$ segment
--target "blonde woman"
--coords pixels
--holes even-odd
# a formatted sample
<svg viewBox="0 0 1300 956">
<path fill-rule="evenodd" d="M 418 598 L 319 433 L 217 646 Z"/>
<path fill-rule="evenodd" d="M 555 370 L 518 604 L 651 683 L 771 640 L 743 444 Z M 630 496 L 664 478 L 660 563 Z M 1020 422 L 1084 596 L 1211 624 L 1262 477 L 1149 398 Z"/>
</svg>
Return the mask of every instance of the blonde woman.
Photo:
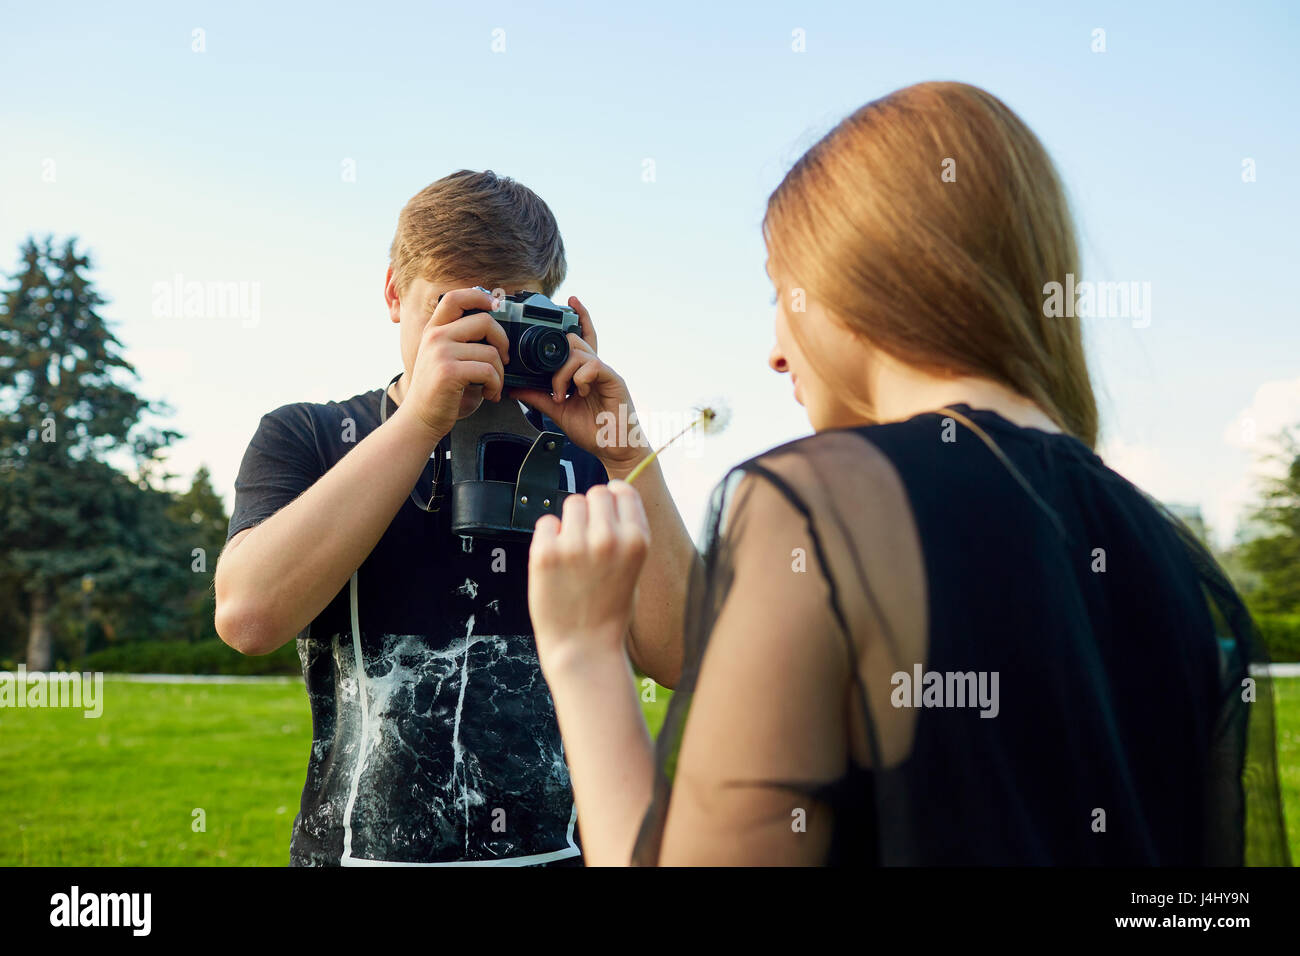
<svg viewBox="0 0 1300 956">
<path fill-rule="evenodd" d="M 798 160 L 769 200 L 764 229 L 777 305 L 771 367 L 788 376 L 815 433 L 737 465 L 715 492 L 703 562 L 692 582 L 686 622 L 686 670 L 653 750 L 623 647 L 638 573 L 650 542 L 637 492 L 621 481 L 566 500 L 563 515 L 538 522 L 530 555 L 530 604 L 543 671 L 552 690 L 573 781 L 586 861 L 595 864 L 1015 864 L 1190 865 L 1286 861 L 1267 682 L 1243 694 L 1257 649 L 1248 616 L 1220 571 L 1149 499 L 1095 456 L 1098 420 L 1078 319 L 1045 314 L 1044 287 L 1079 272 L 1074 229 L 1059 179 L 1040 141 L 998 98 L 967 84 L 930 83 L 904 88 L 853 113 Z"/>
</svg>

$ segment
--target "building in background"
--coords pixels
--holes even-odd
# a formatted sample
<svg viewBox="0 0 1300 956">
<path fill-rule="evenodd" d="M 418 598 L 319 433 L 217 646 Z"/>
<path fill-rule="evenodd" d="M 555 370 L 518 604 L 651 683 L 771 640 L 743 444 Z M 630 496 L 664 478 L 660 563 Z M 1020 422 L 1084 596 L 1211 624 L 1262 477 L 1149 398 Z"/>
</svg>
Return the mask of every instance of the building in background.
<svg viewBox="0 0 1300 956">
<path fill-rule="evenodd" d="M 1165 503 L 1165 507 L 1188 527 L 1200 541 L 1209 547 L 1206 527 L 1200 507 L 1196 505 L 1188 505 L 1172 503 Z"/>
</svg>

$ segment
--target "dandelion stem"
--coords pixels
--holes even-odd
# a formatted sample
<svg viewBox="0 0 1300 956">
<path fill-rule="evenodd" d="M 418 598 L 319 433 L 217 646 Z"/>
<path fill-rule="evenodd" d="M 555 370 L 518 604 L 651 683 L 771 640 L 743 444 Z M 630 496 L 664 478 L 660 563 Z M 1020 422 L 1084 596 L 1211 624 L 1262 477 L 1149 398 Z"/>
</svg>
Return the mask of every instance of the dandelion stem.
<svg viewBox="0 0 1300 956">
<path fill-rule="evenodd" d="M 658 456 L 662 451 L 689 431 L 700 424 L 707 417 L 707 413 L 702 413 L 697 418 L 685 427 L 639 463 L 629 474 L 625 481 L 629 483 L 633 482 Z"/>
</svg>

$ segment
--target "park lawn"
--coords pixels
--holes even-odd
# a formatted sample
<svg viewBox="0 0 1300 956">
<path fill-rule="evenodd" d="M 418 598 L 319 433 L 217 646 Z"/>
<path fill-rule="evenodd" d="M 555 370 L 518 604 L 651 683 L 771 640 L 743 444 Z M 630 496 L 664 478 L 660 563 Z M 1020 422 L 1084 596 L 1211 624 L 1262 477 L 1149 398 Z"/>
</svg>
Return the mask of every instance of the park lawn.
<svg viewBox="0 0 1300 956">
<path fill-rule="evenodd" d="M 291 828 L 299 805 L 311 739 L 311 711 L 300 679 L 250 684 L 148 684 L 117 680 L 105 678 L 103 714 L 88 720 L 79 709 L 0 709 L 0 866 L 28 865 L 89 866 L 287 865 Z M 656 733 L 671 692 L 656 688 L 656 701 L 642 704 L 652 731 Z M 203 810 L 206 831 L 197 831 L 195 810 Z"/>
<path fill-rule="evenodd" d="M 1292 865 L 1300 865 L 1300 677 L 1274 679 L 1277 748 L 1280 786 L 1286 817 Z"/>
<path fill-rule="evenodd" d="M 300 796 L 311 737 L 310 715 L 301 682 L 242 684 L 141 684 L 109 679 L 105 683 L 103 716 L 87 720 L 79 710 L 0 708 L 0 865 L 133 865 L 287 865 L 290 832 Z M 1300 678 L 1276 679 L 1278 748 L 1293 860 L 1300 861 Z M 652 733 L 657 733 L 671 693 L 658 688 L 655 701 L 643 704 Z M 196 808 L 205 814 L 206 831 L 194 829 Z"/>
<path fill-rule="evenodd" d="M 105 678 L 103 716 L 91 720 L 75 709 L 0 709 L 0 865 L 285 865 L 288 859 L 288 841 L 301 790 L 311 735 L 310 715 L 301 681 L 230 685 L 128 683 Z M 206 814 L 206 833 L 193 830 L 195 808 Z"/>
</svg>

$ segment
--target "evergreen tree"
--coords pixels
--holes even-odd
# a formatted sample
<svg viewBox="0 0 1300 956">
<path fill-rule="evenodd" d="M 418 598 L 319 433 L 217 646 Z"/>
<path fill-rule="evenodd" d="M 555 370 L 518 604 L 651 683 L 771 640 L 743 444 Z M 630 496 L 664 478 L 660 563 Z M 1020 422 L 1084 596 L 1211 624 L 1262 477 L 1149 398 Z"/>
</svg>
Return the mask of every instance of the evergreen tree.
<svg viewBox="0 0 1300 956">
<path fill-rule="evenodd" d="M 1264 493 L 1263 503 L 1253 517 L 1274 532 L 1250 540 L 1242 547 L 1242 559 L 1247 568 L 1255 573 L 1258 583 L 1251 596 L 1253 610 L 1266 613 L 1300 613 L 1300 437 L 1296 434 L 1300 429 L 1291 429 L 1281 436 L 1279 460 L 1285 465 L 1281 476 L 1270 481 Z"/>
<path fill-rule="evenodd" d="M 111 604 L 150 582 L 160 585 L 175 574 L 178 562 L 166 529 L 165 497 L 151 487 L 161 451 L 180 434 L 146 425 L 146 417 L 167 412 L 165 406 L 144 399 L 134 391 L 136 372 L 122 355 L 122 345 L 96 310 L 104 301 L 86 276 L 91 264 L 70 239 L 56 250 L 52 238 L 39 243 L 30 238 L 22 248 L 20 269 L 0 303 L 0 577 L 20 583 L 28 626 L 26 661 L 29 669 L 48 669 L 52 662 L 52 610 L 89 574 L 97 581 L 95 601 Z M 134 473 L 129 478 L 109 463 L 117 462 Z"/>
<path fill-rule="evenodd" d="M 188 492 L 174 496 L 168 508 L 168 515 L 175 525 L 185 554 L 189 559 L 190 578 L 184 599 L 185 621 L 182 632 L 186 639 L 192 641 L 216 637 L 214 626 L 215 605 L 213 583 L 216 559 L 225 542 L 229 519 L 222 500 L 212 487 L 209 470 L 201 465 L 194 475 Z"/>
</svg>

